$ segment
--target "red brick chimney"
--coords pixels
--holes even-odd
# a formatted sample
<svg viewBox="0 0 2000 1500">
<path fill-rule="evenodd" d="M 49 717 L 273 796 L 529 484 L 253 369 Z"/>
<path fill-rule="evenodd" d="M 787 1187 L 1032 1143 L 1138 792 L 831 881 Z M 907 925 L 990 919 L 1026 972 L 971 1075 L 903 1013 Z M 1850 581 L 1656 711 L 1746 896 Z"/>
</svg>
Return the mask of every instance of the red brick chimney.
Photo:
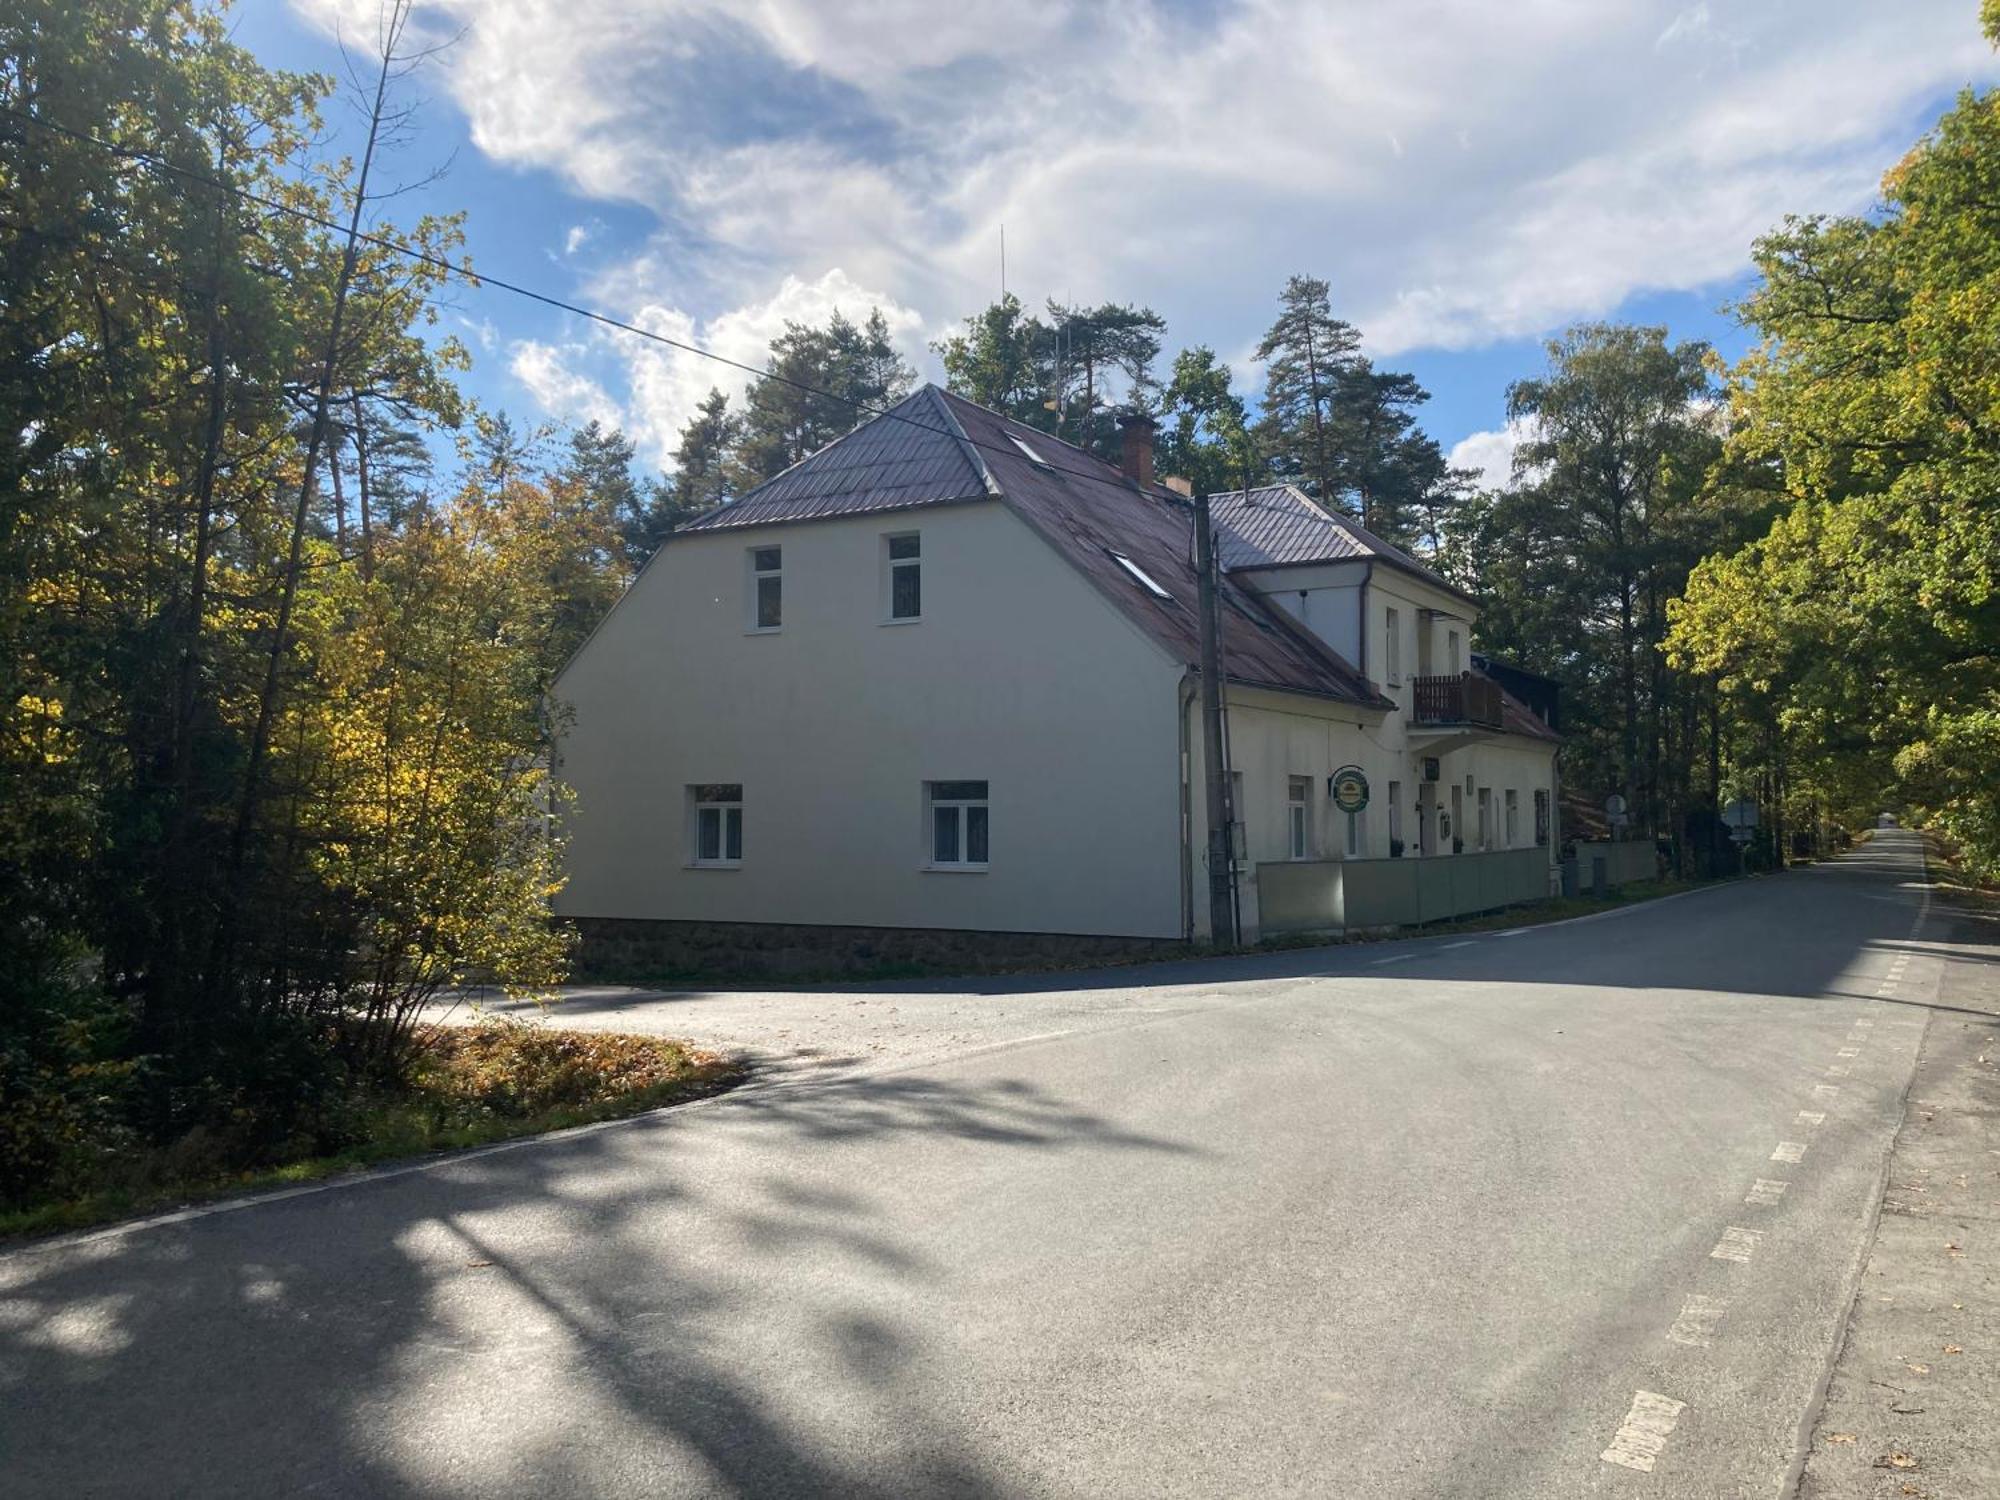
<svg viewBox="0 0 2000 1500">
<path fill-rule="evenodd" d="M 1120 416 L 1121 448 L 1120 468 L 1125 475 L 1143 487 L 1151 487 L 1154 483 L 1154 444 L 1156 425 L 1152 417 L 1141 411 Z"/>
</svg>

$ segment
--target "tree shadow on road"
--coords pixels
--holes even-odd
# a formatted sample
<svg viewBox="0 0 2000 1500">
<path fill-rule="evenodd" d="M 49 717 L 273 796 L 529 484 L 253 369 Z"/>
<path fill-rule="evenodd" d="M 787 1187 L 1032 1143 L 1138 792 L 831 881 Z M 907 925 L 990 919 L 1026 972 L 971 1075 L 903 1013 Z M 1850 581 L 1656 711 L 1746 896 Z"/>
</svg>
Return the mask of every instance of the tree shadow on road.
<svg viewBox="0 0 2000 1500">
<path fill-rule="evenodd" d="M 1189 1147 L 1124 1131 L 1030 1083 L 884 1078 L 807 1089 L 775 1090 L 500 1149 L 239 1210 L 0 1255 L 0 1435 L 8 1495 L 513 1495 L 672 1493 L 783 1495 L 998 1495 L 1014 1486 L 976 1461 L 960 1437 L 975 1423 L 935 1401 L 921 1371 L 950 1352 L 924 1348 L 900 1308 L 949 1293 L 954 1267 L 940 1245 L 912 1232 L 906 1184 L 854 1170 L 864 1162 L 911 1163 L 942 1139 L 981 1156 L 1080 1151 L 1188 1154 Z"/>
</svg>

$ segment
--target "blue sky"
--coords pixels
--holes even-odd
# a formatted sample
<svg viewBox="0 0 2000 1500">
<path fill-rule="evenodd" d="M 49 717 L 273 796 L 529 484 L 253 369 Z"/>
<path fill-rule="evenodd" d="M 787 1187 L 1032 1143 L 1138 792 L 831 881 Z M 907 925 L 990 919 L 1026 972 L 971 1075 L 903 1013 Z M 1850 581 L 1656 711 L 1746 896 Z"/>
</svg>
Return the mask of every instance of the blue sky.
<svg viewBox="0 0 2000 1500">
<path fill-rule="evenodd" d="M 1601 0 L 1240 0 L 956 0 L 426 0 L 417 25 L 458 42 L 404 87 L 423 107 L 390 172 L 412 180 L 449 161 L 444 178 L 393 205 L 396 214 L 463 209 L 476 267 L 753 363 L 785 321 L 882 306 L 912 362 L 936 375 L 925 345 L 998 292 L 1000 226 L 1006 226 L 1009 288 L 1025 299 L 1143 301 L 1169 320 L 1169 345 L 1211 343 L 1252 393 L 1260 376 L 1248 357 L 1288 272 L 1324 275 L 1380 362 L 1414 371 L 1434 394 L 1423 424 L 1464 462 L 1505 465 L 1504 388 L 1540 365 L 1542 339 L 1584 317 L 1647 321 L 1738 354 L 1746 337 L 1720 309 L 1746 288 L 1750 240 L 1789 212 L 1865 212 L 1881 175 L 1964 86 L 1996 81 L 1972 0 L 1738 0 L 1732 4 Z M 446 319 L 473 351 L 472 393 L 522 419 L 617 421 L 660 463 L 694 400 L 735 374 L 485 289 L 460 291 Z M 339 71 L 338 34 L 366 45 L 379 0 L 241 0 L 236 37 L 273 66 Z"/>
</svg>

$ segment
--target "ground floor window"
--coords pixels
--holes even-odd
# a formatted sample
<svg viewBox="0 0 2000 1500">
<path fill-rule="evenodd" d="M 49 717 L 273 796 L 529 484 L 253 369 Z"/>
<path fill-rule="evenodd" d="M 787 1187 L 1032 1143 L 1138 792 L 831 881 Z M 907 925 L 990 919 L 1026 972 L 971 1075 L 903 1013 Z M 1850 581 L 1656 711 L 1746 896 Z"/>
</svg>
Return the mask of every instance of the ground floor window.
<svg viewBox="0 0 2000 1500">
<path fill-rule="evenodd" d="M 1550 836 L 1550 795 L 1547 789 L 1537 789 L 1534 794 L 1535 804 L 1535 841 L 1538 846 L 1547 846 Z"/>
<path fill-rule="evenodd" d="M 1518 794 L 1515 789 L 1507 789 L 1504 794 L 1504 817 L 1505 847 L 1512 848 L 1517 844 L 1519 815 Z"/>
<path fill-rule="evenodd" d="M 1478 787 L 1476 793 L 1478 848 L 1483 851 L 1491 848 L 1492 834 L 1492 808 L 1491 787 Z"/>
<path fill-rule="evenodd" d="M 743 798 L 741 784 L 697 784 L 688 789 L 692 815 L 692 863 L 703 866 L 733 866 L 741 863 L 743 843 Z"/>
<path fill-rule="evenodd" d="M 1403 838 L 1401 782 L 1389 781 L 1387 793 L 1387 811 L 1388 835 L 1391 855 L 1399 854 Z"/>
<path fill-rule="evenodd" d="M 1289 777 L 1287 817 L 1288 855 L 1292 860 L 1305 860 L 1311 857 L 1310 818 L 1311 779 L 1306 777 Z"/>
<path fill-rule="evenodd" d="M 985 781 L 958 780 L 927 782 L 930 823 L 930 864 L 935 867 L 971 869 L 986 868 L 989 862 L 989 784 Z"/>
</svg>

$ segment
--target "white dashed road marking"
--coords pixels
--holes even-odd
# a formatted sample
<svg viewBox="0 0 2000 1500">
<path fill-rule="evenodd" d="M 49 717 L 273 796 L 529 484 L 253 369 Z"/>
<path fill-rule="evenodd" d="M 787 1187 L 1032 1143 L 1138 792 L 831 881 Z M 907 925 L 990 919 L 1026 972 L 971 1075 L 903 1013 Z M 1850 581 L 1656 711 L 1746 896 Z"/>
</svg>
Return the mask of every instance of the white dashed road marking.
<svg viewBox="0 0 2000 1500">
<path fill-rule="evenodd" d="M 1796 1164 L 1801 1161 L 1806 1150 L 1806 1144 L 1801 1142 L 1781 1141 L 1774 1150 L 1770 1160 L 1787 1164 Z"/>
<path fill-rule="evenodd" d="M 1726 1228 L 1721 1238 L 1711 1253 L 1712 1258 L 1744 1263 L 1750 1260 L 1763 1236 L 1762 1231 L 1731 1226 Z"/>
<path fill-rule="evenodd" d="M 1440 951 L 1447 951 L 1472 946 L 1474 940 L 1464 940 L 1441 945 Z"/>
<path fill-rule="evenodd" d="M 1851 1069 L 1847 1066 L 1839 1064 L 1829 1066 L 1826 1074 L 1830 1077 L 1844 1078 L 1850 1075 Z"/>
<path fill-rule="evenodd" d="M 1636 1394 L 1630 1410 L 1609 1448 L 1601 1456 L 1601 1460 L 1644 1472 L 1651 1472 L 1687 1403 L 1641 1389 Z"/>
<path fill-rule="evenodd" d="M 1837 1098 L 1839 1091 L 1839 1085 L 1819 1084 L 1813 1087 L 1814 1096 L 1818 1099 L 1829 1100 Z"/>
<path fill-rule="evenodd" d="M 1826 1117 L 1823 1112 L 1811 1111 L 1799 1111 L 1796 1117 L 1796 1123 L 1805 1129 L 1814 1129 L 1823 1124 Z"/>
<path fill-rule="evenodd" d="M 1851 1059 L 1859 1056 L 1859 1048 L 1850 1046 L 1839 1049 L 1836 1054 L 1837 1058 L 1847 1059 Z"/>
<path fill-rule="evenodd" d="M 1408 961 L 1416 957 L 1416 954 L 1400 954 L 1374 961 L 1371 966 L 1381 966 Z"/>
<path fill-rule="evenodd" d="M 1789 1183 L 1782 1181 L 1758 1178 L 1744 1201 L 1748 1204 L 1767 1206 L 1778 1202 L 1787 1190 Z"/>
<path fill-rule="evenodd" d="M 1694 1347 L 1709 1347 L 1712 1343 L 1717 1327 L 1727 1305 L 1723 1299 L 1694 1295 L 1687 1299 L 1679 1316 L 1669 1330 L 1667 1336 L 1670 1341 Z"/>
</svg>

